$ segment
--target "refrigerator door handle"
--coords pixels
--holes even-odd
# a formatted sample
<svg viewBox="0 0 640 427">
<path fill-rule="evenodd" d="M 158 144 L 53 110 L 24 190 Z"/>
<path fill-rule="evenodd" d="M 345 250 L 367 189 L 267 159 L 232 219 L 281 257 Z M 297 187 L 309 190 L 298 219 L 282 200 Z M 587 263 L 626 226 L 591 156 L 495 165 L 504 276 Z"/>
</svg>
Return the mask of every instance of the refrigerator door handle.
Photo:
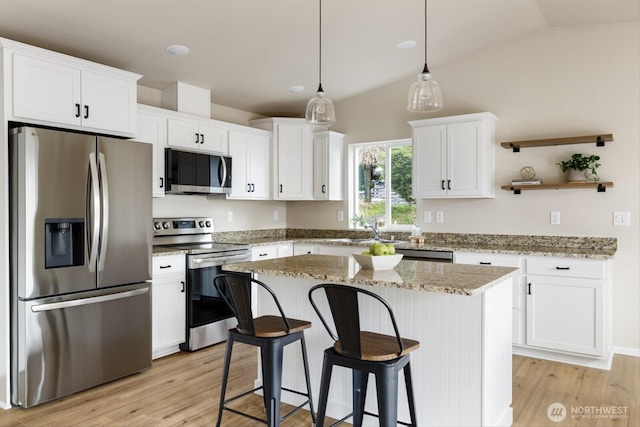
<svg viewBox="0 0 640 427">
<path fill-rule="evenodd" d="M 139 289 L 99 296 L 85 298 L 81 298 L 67 301 L 34 305 L 30 308 L 32 312 L 42 312 L 67 308 L 92 304 L 121 299 L 128 298 L 138 295 L 144 294 L 149 292 L 148 287 Z"/>
<path fill-rule="evenodd" d="M 89 225 L 87 228 L 87 237 L 89 249 L 89 271 L 94 272 L 98 253 L 98 237 L 100 221 L 99 220 L 100 211 L 99 186 L 98 170 L 95 153 L 89 153 L 89 164 L 87 192 L 87 210 L 86 214 Z"/>
<path fill-rule="evenodd" d="M 106 256 L 109 226 L 109 198 L 108 181 L 106 169 L 106 161 L 103 153 L 99 153 L 99 165 L 98 169 L 100 181 L 101 209 L 101 220 L 102 228 L 100 234 L 100 245 L 98 253 L 98 271 L 102 271 L 104 268 Z"/>
</svg>

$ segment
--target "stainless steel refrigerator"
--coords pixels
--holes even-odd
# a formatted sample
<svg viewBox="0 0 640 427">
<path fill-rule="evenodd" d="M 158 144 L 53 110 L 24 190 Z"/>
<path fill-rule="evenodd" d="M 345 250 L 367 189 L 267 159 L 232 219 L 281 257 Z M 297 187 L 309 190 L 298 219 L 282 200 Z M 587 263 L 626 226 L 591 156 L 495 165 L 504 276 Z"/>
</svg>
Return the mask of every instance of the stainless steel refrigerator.
<svg viewBox="0 0 640 427">
<path fill-rule="evenodd" d="M 29 407 L 149 368 L 151 364 L 151 307 L 150 294 L 152 233 L 151 194 L 151 145 L 99 136 L 31 127 L 10 129 L 11 258 L 12 378 L 12 404 Z"/>
</svg>

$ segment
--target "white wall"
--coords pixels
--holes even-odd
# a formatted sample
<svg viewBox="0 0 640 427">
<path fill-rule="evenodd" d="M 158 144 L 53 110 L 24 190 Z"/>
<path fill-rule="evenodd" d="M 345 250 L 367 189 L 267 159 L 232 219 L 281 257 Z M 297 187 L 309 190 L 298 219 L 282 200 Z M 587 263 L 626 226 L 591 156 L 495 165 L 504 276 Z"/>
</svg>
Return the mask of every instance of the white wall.
<svg viewBox="0 0 640 427">
<path fill-rule="evenodd" d="M 486 111 L 496 114 L 496 181 L 498 186 L 518 177 L 521 166 L 531 165 L 545 182 L 557 182 L 564 179 L 555 163 L 576 151 L 601 155 L 600 179 L 614 182 L 615 187 L 601 193 L 591 190 L 557 190 L 524 192 L 520 195 L 497 189 L 495 199 L 471 200 L 419 200 L 418 219 L 425 210 L 444 212 L 445 223 L 419 224 L 425 232 L 453 232 L 617 237 L 618 251 L 614 259 L 613 313 L 614 319 L 614 345 L 640 351 L 640 273 L 638 263 L 640 252 L 640 33 L 638 23 L 548 28 L 493 46 L 444 66 L 431 66 L 432 75 L 442 88 L 445 108 L 435 114 L 412 114 L 405 111 L 406 94 L 414 77 L 336 104 L 337 123 L 333 128 L 346 134 L 345 141 L 351 143 L 410 137 L 409 120 Z M 347 208 L 346 203 L 289 203 L 287 207 L 287 227 L 306 227 L 311 217 L 316 228 L 347 228 L 350 222 L 337 223 L 335 211 Z M 614 141 L 599 149 L 596 144 L 522 149 L 520 154 L 501 148 L 498 142 L 586 135 L 612 132 Z M 613 211 L 631 211 L 632 227 L 612 226 Z M 553 226 L 548 223 L 551 210 L 561 212 L 561 225 Z"/>
</svg>

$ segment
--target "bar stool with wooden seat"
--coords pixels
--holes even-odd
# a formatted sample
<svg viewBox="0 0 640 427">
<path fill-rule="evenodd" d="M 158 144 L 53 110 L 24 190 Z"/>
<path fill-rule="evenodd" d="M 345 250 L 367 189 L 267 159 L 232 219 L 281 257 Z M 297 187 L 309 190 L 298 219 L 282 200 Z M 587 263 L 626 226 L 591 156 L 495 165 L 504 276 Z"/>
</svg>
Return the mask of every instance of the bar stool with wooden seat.
<svg viewBox="0 0 640 427">
<path fill-rule="evenodd" d="M 266 284 L 247 275 L 226 273 L 216 275 L 213 280 L 214 286 L 235 315 L 238 325 L 228 331 L 219 410 L 216 426 L 220 426 L 224 409 L 225 410 L 262 422 L 270 426 L 279 426 L 280 422 L 292 415 L 308 403 L 314 425 L 315 417 L 312 399 L 304 330 L 310 327 L 311 323 L 307 321 L 287 318 L 275 294 Z M 233 345 L 235 341 L 259 347 L 261 356 L 263 385 L 228 399 L 225 398 Z M 306 393 L 282 387 L 282 375 L 283 351 L 285 346 L 300 340 L 307 389 Z M 230 402 L 257 391 L 262 389 L 267 419 L 262 419 L 225 406 Z M 254 318 L 251 304 L 252 284 L 264 289 L 271 295 L 280 314 L 279 316 L 267 315 Z M 280 413 L 281 389 L 306 397 L 306 400 L 281 418 Z"/>
<path fill-rule="evenodd" d="M 353 412 L 337 422 L 341 423 L 353 415 L 353 425 L 357 427 L 362 425 L 364 415 L 378 416 L 380 426 L 389 426 L 399 424 L 417 426 L 410 366 L 410 357 L 409 353 L 419 348 L 419 342 L 400 337 L 393 311 L 387 302 L 375 293 L 351 286 L 334 284 L 320 284 L 311 288 L 309 292 L 310 302 L 329 334 L 335 342 L 333 346 L 326 349 L 324 354 L 317 419 L 317 426 L 323 427 L 333 365 L 352 369 Z M 385 335 L 360 329 L 358 295 L 369 296 L 380 302 L 387 310 L 396 336 Z M 397 421 L 398 379 L 400 370 L 403 370 L 411 423 Z M 369 372 L 375 375 L 379 415 L 364 411 Z M 337 333 L 330 328 L 314 300 L 314 292 L 320 289 L 324 289 Z"/>
</svg>

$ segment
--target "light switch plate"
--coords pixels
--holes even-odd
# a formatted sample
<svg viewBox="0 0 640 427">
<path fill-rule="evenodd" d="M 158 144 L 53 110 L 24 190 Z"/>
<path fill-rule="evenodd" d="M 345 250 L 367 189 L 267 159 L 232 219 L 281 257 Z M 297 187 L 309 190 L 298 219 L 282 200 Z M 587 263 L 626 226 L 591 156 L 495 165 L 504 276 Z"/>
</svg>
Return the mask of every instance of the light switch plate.
<svg viewBox="0 0 640 427">
<path fill-rule="evenodd" d="M 344 211 L 338 211 L 337 214 L 337 221 L 344 221 Z"/>
<path fill-rule="evenodd" d="M 273 212 L 273 219 L 274 221 L 278 221 L 279 219 L 279 211 L 275 210 Z"/>
<path fill-rule="evenodd" d="M 423 221 L 425 223 L 431 223 L 432 221 L 432 212 L 430 211 L 425 211 L 423 215 L 424 216 Z"/>
<path fill-rule="evenodd" d="M 630 226 L 630 212 L 613 212 L 613 225 L 620 226 Z"/>
<path fill-rule="evenodd" d="M 444 215 L 443 211 L 436 211 L 436 222 L 439 223 L 443 223 L 444 221 Z"/>
<path fill-rule="evenodd" d="M 551 213 L 550 211 L 550 224 L 555 225 L 560 225 L 560 212 L 556 211 L 552 211 Z"/>
<path fill-rule="evenodd" d="M 227 214 L 227 220 L 228 222 L 232 222 L 233 220 L 233 213 L 232 211 L 228 211 Z"/>
</svg>

